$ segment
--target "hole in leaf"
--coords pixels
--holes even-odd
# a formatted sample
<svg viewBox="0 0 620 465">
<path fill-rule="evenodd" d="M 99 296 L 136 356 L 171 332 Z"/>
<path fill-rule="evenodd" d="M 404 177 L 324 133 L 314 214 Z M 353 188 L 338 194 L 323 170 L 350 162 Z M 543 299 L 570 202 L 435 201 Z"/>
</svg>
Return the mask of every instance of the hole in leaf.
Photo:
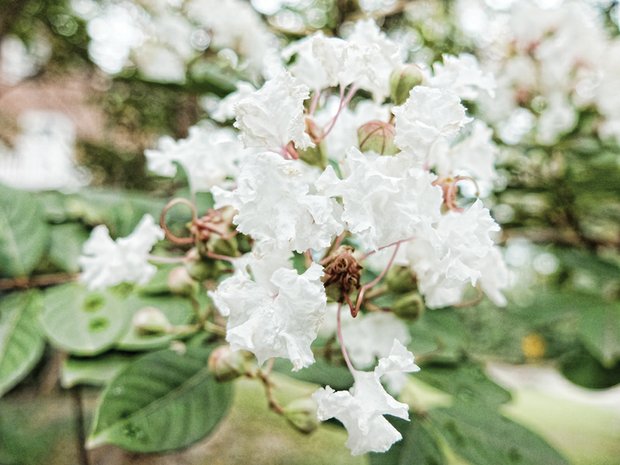
<svg viewBox="0 0 620 465">
<path fill-rule="evenodd" d="M 97 332 L 105 330 L 109 325 L 109 320 L 106 318 L 95 318 L 89 321 L 89 329 L 93 332 Z"/>
<path fill-rule="evenodd" d="M 103 307 L 105 303 L 105 299 L 102 295 L 98 294 L 90 294 L 85 298 L 82 309 L 86 312 L 95 312 L 99 310 Z"/>
</svg>

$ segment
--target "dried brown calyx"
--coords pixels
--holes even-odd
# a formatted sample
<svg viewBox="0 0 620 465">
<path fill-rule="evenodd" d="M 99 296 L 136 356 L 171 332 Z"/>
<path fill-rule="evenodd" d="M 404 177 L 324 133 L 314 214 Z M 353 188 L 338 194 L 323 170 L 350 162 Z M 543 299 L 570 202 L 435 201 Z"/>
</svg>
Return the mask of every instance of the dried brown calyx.
<svg viewBox="0 0 620 465">
<path fill-rule="evenodd" d="M 345 297 L 355 290 L 359 289 L 362 267 L 353 255 L 354 248 L 347 246 L 341 246 L 333 253 L 323 259 L 321 263 L 324 267 L 324 272 L 323 281 L 326 288 L 333 286 L 337 288 L 340 292 L 339 302 L 344 301 Z"/>
</svg>

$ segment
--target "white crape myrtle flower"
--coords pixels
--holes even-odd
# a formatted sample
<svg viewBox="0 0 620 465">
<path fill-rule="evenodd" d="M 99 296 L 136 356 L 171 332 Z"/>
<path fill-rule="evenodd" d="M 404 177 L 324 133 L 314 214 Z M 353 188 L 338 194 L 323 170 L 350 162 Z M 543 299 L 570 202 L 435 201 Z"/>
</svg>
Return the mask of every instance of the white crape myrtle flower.
<svg viewBox="0 0 620 465">
<path fill-rule="evenodd" d="M 343 55 L 348 44 L 344 39 L 327 37 L 321 31 L 310 36 L 293 43 L 283 50 L 282 55 L 285 60 L 289 60 L 294 56 L 295 60 L 288 68 L 292 75 L 311 89 L 319 90 L 340 84 L 339 76 L 343 68 Z"/>
<path fill-rule="evenodd" d="M 411 90 L 410 95 L 406 102 L 401 106 L 394 108 L 396 136 L 395 134 L 395 143 L 401 150 L 410 152 L 422 157 L 426 157 L 435 144 L 451 140 L 468 123 L 473 120 L 466 115 L 466 111 L 459 98 L 454 92 L 444 89 L 437 89 L 424 86 L 416 86 Z"/>
<path fill-rule="evenodd" d="M 335 200 L 316 192 L 313 185 L 318 174 L 317 170 L 298 160 L 286 160 L 278 154 L 267 152 L 246 158 L 237 180 L 237 188 L 230 192 L 214 187 L 213 192 L 216 202 L 216 208 L 230 206 L 238 211 L 233 219 L 238 231 L 251 236 L 260 243 L 281 248 L 303 252 L 309 249 L 320 249 L 329 246 L 334 238 L 343 231 L 343 227 L 339 220 L 340 207 Z"/>
<path fill-rule="evenodd" d="M 348 151 L 342 170 L 346 175 L 343 180 L 338 177 L 330 165 L 315 184 L 324 195 L 342 198 L 344 211 L 341 217 L 350 232 L 356 235 L 365 249 L 376 250 L 381 247 L 411 238 L 421 224 L 430 223 L 439 219 L 442 200 L 441 188 L 432 184 L 436 177 L 420 168 L 410 155 L 401 153 L 395 156 L 380 156 L 370 153 L 362 154 L 357 148 L 352 148 Z"/>
<path fill-rule="evenodd" d="M 150 149 L 145 151 L 148 169 L 156 174 L 167 177 L 173 177 L 177 171 L 176 162 L 181 165 L 189 179 L 190 188 L 194 192 L 205 192 L 216 186 L 225 186 L 229 183 L 228 178 L 235 177 L 239 169 L 238 164 L 248 153 L 239 140 L 235 131 L 229 128 L 223 128 L 194 126 L 190 128 L 188 138 L 176 141 L 168 136 L 164 136 L 159 140 L 157 149 Z"/>
<path fill-rule="evenodd" d="M 213 108 L 209 111 L 211 118 L 218 122 L 222 123 L 234 119 L 235 115 L 235 105 L 244 98 L 256 91 L 255 87 L 251 84 L 241 80 L 237 85 L 236 91 L 231 93 L 216 103 Z"/>
<path fill-rule="evenodd" d="M 501 256 L 498 252 L 492 238 L 492 234 L 500 229 L 480 200 L 476 200 L 469 208 L 462 212 L 451 211 L 441 217 L 437 224 L 420 230 L 413 241 L 408 242 L 407 251 L 411 266 L 418 279 L 419 288 L 429 308 L 437 308 L 461 303 L 464 292 L 468 285 L 474 286 L 479 282 L 489 297 L 498 305 L 505 305 L 506 301 L 501 292 L 508 284 L 507 270 Z"/>
<path fill-rule="evenodd" d="M 283 254 L 278 250 L 274 259 L 269 253 L 260 258 L 252 257 L 245 261 L 233 276 L 223 281 L 210 295 L 219 311 L 228 318 L 226 339 L 234 350 L 246 350 L 254 353 L 260 365 L 273 356 L 288 359 L 293 363 L 293 371 L 311 365 L 315 360 L 310 346 L 316 337 L 325 312 L 326 304 L 325 290 L 321 280 L 323 273 L 322 267 L 314 262 L 302 275 L 289 268 L 290 264 L 281 267 Z"/>
<path fill-rule="evenodd" d="M 352 34 L 346 38 L 348 43 L 343 56 L 342 69 L 339 76 L 339 83 L 344 86 L 353 84 L 362 89 L 369 91 L 377 102 L 383 101 L 389 94 L 389 82 L 392 71 L 402 65 L 402 57 L 400 47 L 383 33 L 373 20 L 365 20 L 356 22 Z"/>
<path fill-rule="evenodd" d="M 477 119 L 471 126 L 471 132 L 451 147 L 448 143 L 436 145 L 429 155 L 427 166 L 434 168 L 440 177 L 461 175 L 470 176 L 480 183 L 489 183 L 498 177 L 495 168 L 495 162 L 498 156 L 499 150 L 497 146 L 493 141 L 493 130 L 481 121 Z"/>
<path fill-rule="evenodd" d="M 131 234 L 123 238 L 119 238 L 115 241 L 111 239 L 108 228 L 104 225 L 100 225 L 94 228 L 89 239 L 85 242 L 79 262 L 82 269 L 80 280 L 86 284 L 89 289 L 102 289 L 126 282 L 145 284 L 152 278 L 156 271 L 156 267 L 148 262 L 149 254 L 155 243 L 164 238 L 164 232 L 155 222 L 152 216 L 146 214 Z"/>
<path fill-rule="evenodd" d="M 347 428 L 348 436 L 346 445 L 351 451 L 352 455 L 359 455 L 369 452 L 385 452 L 396 442 L 402 439 L 402 435 L 388 422 L 384 415 L 391 415 L 405 420 L 409 420 L 408 405 L 398 401 L 388 394 L 381 384 L 380 380 L 383 375 L 398 372 L 403 373 L 419 371 L 419 367 L 415 365 L 413 356 L 399 341 L 395 341 L 391 351 L 387 357 L 380 360 L 378 365 L 373 372 L 353 371 L 354 385 L 349 391 L 335 391 L 329 386 L 320 389 L 314 393 L 313 398 L 318 404 L 317 414 L 320 421 L 324 421 L 333 418 L 337 419 Z"/>
<path fill-rule="evenodd" d="M 485 93 L 493 98 L 496 85 L 494 76 L 491 73 L 482 71 L 475 56 L 468 54 L 462 54 L 456 57 L 451 55 L 443 55 L 443 63 L 436 62 L 433 66 L 433 75 L 428 78 L 428 85 L 432 87 L 451 90 L 457 94 L 461 99 L 469 100 L 473 100 L 477 99 L 480 93 Z"/>
<path fill-rule="evenodd" d="M 301 83 L 288 72 L 282 72 L 265 83 L 262 88 L 238 101 L 235 107 L 236 120 L 234 126 L 240 130 L 240 137 L 246 147 L 254 147 L 269 150 L 279 151 L 292 141 L 297 148 L 306 148 L 313 145 L 309 136 L 305 131 L 305 119 L 303 102 L 309 97 L 309 90 L 307 86 Z"/>
</svg>

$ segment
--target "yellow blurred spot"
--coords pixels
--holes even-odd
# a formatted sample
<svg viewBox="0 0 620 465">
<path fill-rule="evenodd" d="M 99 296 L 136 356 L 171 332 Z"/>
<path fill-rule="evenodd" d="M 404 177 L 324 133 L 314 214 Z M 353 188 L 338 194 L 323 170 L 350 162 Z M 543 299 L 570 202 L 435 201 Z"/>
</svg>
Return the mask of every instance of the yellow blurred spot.
<svg viewBox="0 0 620 465">
<path fill-rule="evenodd" d="M 531 333 L 522 338 L 521 345 L 522 351 L 527 359 L 539 359 L 543 357 L 545 353 L 546 349 L 546 344 L 544 338 L 539 334 L 535 333 Z"/>
</svg>

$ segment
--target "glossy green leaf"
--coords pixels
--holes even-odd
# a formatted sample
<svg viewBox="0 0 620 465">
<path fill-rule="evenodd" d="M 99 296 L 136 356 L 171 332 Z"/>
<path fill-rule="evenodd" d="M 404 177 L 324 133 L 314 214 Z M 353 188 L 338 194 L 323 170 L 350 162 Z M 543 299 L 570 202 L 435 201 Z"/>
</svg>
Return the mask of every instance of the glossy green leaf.
<svg viewBox="0 0 620 465">
<path fill-rule="evenodd" d="M 40 309 L 40 296 L 33 292 L 26 293 L 16 293 L 0 300 L 0 397 L 25 377 L 39 360 L 43 352 L 45 344 L 38 324 L 37 315 Z"/>
<path fill-rule="evenodd" d="M 437 437 L 429 428 L 430 426 L 429 421 L 415 414 L 410 413 L 410 421 L 389 417 L 390 421 L 402 435 L 402 440 L 396 443 L 386 453 L 369 453 L 370 465 L 444 465 L 446 461 Z"/>
<path fill-rule="evenodd" d="M 155 296 L 147 296 L 131 295 L 123 304 L 125 314 L 131 319 L 136 312 L 145 307 L 155 307 L 162 311 L 172 325 L 184 325 L 188 323 L 192 320 L 194 314 L 190 301 L 185 298 L 167 295 Z M 115 347 L 122 350 L 133 351 L 150 350 L 160 348 L 165 348 L 175 336 L 171 335 L 163 335 L 155 334 L 151 335 L 138 333 L 133 326 L 128 325 L 116 342 Z"/>
<path fill-rule="evenodd" d="M 604 367 L 612 367 L 620 358 L 620 302 L 614 302 L 608 303 L 601 300 L 595 304 L 581 310 L 581 321 L 579 327 L 580 338 L 585 345 L 590 351 L 601 363 Z"/>
<path fill-rule="evenodd" d="M 49 246 L 49 232 L 42 207 L 33 194 L 10 189 L 0 185 L 0 196 L 2 200 L 0 204 L 0 275 L 12 277 L 27 276 L 36 268 Z"/>
<path fill-rule="evenodd" d="M 63 361 L 61 369 L 61 383 L 64 388 L 70 388 L 77 385 L 81 385 L 104 386 L 133 361 L 134 357 L 129 356 L 116 353 L 112 353 L 93 358 L 81 358 L 69 357 Z"/>
<path fill-rule="evenodd" d="M 49 253 L 49 259 L 54 266 L 63 271 L 74 273 L 78 272 L 80 268 L 78 261 L 82 251 L 83 243 L 87 240 L 89 235 L 83 226 L 77 223 L 68 223 L 51 227 L 51 241 Z"/>
<path fill-rule="evenodd" d="M 158 452 L 185 447 L 203 438 L 213 430 L 226 414 L 232 397 L 232 384 L 216 382 L 209 372 L 207 366 L 209 351 L 204 348 L 189 348 L 183 353 L 166 350 L 151 353 L 140 358 L 126 368 L 108 385 L 101 398 L 87 446 L 91 448 L 104 444 L 113 444 L 132 451 L 141 452 Z"/>
<path fill-rule="evenodd" d="M 511 464 L 526 465 L 568 465 L 567 461 L 554 449 L 541 438 L 526 428 L 503 416 L 491 409 L 479 405 L 475 407 L 469 404 L 460 403 L 449 408 L 433 410 L 428 414 L 435 430 L 443 436 L 453 453 L 474 465 L 507 465 Z"/>
<path fill-rule="evenodd" d="M 442 365 L 437 364 L 431 365 L 424 365 L 416 377 L 420 380 L 438 389 L 454 396 L 459 402 L 468 403 L 482 403 L 486 405 L 497 405 L 505 403 L 511 400 L 511 396 L 509 392 L 489 379 L 481 366 L 471 362 L 463 362 L 454 365 L 450 364 Z"/>
<path fill-rule="evenodd" d="M 124 296 L 112 290 L 91 292 L 79 284 L 69 284 L 56 287 L 47 290 L 44 297 L 44 309 L 40 319 L 44 331 L 52 344 L 71 353 L 78 355 L 96 355 L 111 347 L 121 336 L 129 325 L 131 314 L 127 312 Z"/>
</svg>

